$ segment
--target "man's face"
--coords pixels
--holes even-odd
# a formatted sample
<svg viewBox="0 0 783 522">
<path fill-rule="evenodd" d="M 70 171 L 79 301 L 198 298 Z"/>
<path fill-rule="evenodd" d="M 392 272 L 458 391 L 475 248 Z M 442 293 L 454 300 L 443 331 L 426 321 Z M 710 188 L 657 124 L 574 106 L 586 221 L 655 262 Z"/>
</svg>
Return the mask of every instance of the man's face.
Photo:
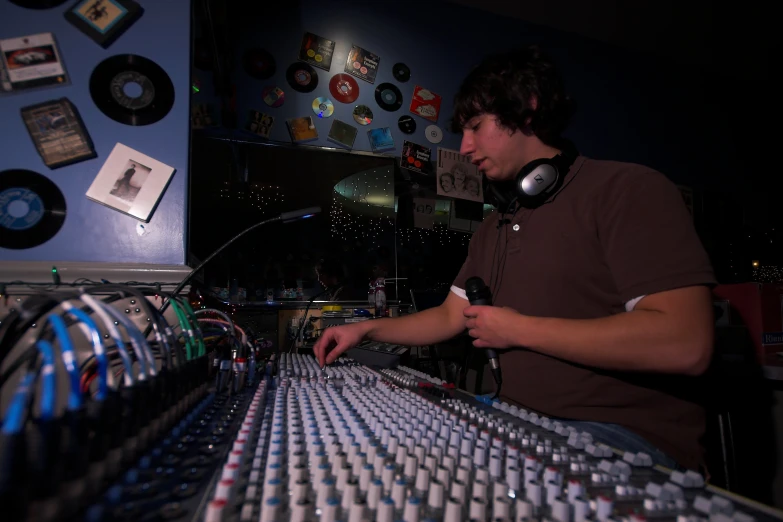
<svg viewBox="0 0 783 522">
<path fill-rule="evenodd" d="M 470 156 L 473 163 L 491 180 L 501 180 L 512 179 L 524 165 L 519 153 L 524 135 L 519 131 L 513 132 L 499 125 L 495 116 L 488 114 L 482 114 L 470 119 L 463 128 L 463 136 L 459 154 Z"/>
<path fill-rule="evenodd" d="M 441 175 L 440 181 L 441 187 L 444 192 L 450 192 L 453 188 L 453 182 L 450 176 L 443 175 L 442 177 Z"/>
</svg>

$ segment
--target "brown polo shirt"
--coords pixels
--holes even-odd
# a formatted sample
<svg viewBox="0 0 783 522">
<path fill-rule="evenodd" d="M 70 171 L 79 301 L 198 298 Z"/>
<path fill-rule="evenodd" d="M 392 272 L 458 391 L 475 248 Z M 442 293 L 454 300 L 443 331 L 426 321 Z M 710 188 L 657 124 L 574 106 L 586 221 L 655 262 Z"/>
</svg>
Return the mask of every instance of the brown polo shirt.
<svg viewBox="0 0 783 522">
<path fill-rule="evenodd" d="M 631 309 L 639 297 L 680 287 L 715 283 L 713 272 L 678 189 L 665 176 L 649 168 L 633 164 L 595 160 L 580 156 L 571 168 L 560 191 L 539 209 L 518 209 L 507 224 L 498 228 L 499 217 L 496 212 L 487 217 L 471 239 L 467 258 L 451 289 L 464 297 L 464 284 L 470 276 L 480 276 L 491 288 L 496 306 L 509 306 L 524 315 L 580 319 L 604 317 Z M 684 466 L 695 469 L 704 459 L 699 441 L 705 429 L 704 411 L 690 396 L 696 379 L 671 375 L 616 372 L 587 367 L 524 349 L 513 349 L 500 356 L 505 378 L 502 397 L 549 416 L 620 424 L 641 435 Z"/>
</svg>

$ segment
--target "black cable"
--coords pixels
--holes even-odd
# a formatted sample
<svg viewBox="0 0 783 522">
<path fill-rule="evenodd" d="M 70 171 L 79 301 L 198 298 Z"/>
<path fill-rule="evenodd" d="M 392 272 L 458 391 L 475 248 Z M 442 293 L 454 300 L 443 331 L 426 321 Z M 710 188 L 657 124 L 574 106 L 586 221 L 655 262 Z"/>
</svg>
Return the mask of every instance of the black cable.
<svg viewBox="0 0 783 522">
<path fill-rule="evenodd" d="M 335 288 L 334 286 L 329 286 L 319 293 L 311 297 L 308 301 L 308 303 L 305 309 L 304 316 L 294 337 L 291 341 L 288 348 L 287 353 L 291 353 L 293 349 L 294 345 L 296 341 L 302 333 L 303 330 L 306 323 L 308 313 L 314 301 L 319 297 L 329 292 Z M 280 356 L 280 347 L 278 344 L 276 363 Z"/>
<path fill-rule="evenodd" d="M 247 228 L 236 235 L 212 253 L 186 276 L 171 293 L 172 295 L 176 295 L 183 289 L 196 273 L 197 273 L 210 261 L 218 254 L 241 237 L 255 229 L 266 224 L 281 220 L 281 216 L 276 216 L 276 217 L 265 220 L 255 224 Z M 162 314 L 169 305 L 169 300 L 166 300 L 159 309 Z"/>
</svg>

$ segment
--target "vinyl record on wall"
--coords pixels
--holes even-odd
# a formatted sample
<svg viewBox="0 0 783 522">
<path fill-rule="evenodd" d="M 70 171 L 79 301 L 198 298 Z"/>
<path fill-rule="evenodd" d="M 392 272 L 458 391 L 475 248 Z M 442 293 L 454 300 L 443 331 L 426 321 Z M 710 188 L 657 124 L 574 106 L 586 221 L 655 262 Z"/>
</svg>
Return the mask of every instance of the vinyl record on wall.
<svg viewBox="0 0 783 522">
<path fill-rule="evenodd" d="M 199 70 L 208 71 L 212 70 L 214 62 L 213 61 L 213 54 L 205 38 L 197 38 L 194 40 L 193 61 L 194 66 Z"/>
<path fill-rule="evenodd" d="M 315 70 L 309 64 L 302 62 L 293 62 L 288 68 L 286 72 L 286 79 L 291 87 L 298 92 L 307 93 L 311 92 L 318 86 L 318 76 Z"/>
<path fill-rule="evenodd" d="M 25 249 L 40 245 L 54 237 L 63 225 L 66 215 L 66 204 L 63 194 L 53 182 L 46 177 L 33 171 L 17 169 L 0 171 L 0 248 Z"/>
<path fill-rule="evenodd" d="M 411 73 L 410 68 L 406 64 L 402 63 L 396 63 L 393 67 L 393 75 L 397 81 L 404 83 L 410 79 Z"/>
<path fill-rule="evenodd" d="M 359 97 L 359 86 L 355 79 L 350 75 L 342 73 L 338 73 L 331 78 L 329 85 L 330 92 L 334 99 L 342 103 L 352 103 Z"/>
<path fill-rule="evenodd" d="M 256 79 L 263 80 L 271 78 L 276 73 L 276 63 L 272 55 L 265 49 L 255 47 L 246 50 L 243 56 L 243 68 L 247 74 Z"/>
<path fill-rule="evenodd" d="M 122 54 L 107 58 L 96 66 L 90 78 L 90 94 L 95 104 L 105 115 L 114 120 L 127 125 L 138 126 L 151 124 L 163 119 L 174 105 L 174 87 L 167 73 L 157 63 L 141 56 L 129 54 Z M 140 92 L 134 90 L 140 87 Z"/>
<path fill-rule="evenodd" d="M 393 112 L 401 108 L 403 100 L 402 99 L 402 94 L 396 86 L 390 83 L 382 83 L 375 88 L 375 97 L 376 101 L 381 108 L 387 111 Z"/>
</svg>

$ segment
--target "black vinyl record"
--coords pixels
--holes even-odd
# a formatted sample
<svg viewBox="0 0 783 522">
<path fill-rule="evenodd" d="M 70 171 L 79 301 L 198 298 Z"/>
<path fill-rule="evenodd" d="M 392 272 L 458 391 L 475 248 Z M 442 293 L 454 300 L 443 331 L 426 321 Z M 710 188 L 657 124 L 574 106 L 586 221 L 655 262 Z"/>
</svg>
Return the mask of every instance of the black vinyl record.
<svg viewBox="0 0 783 522">
<path fill-rule="evenodd" d="M 393 67 L 393 75 L 396 80 L 402 82 L 407 82 L 410 78 L 411 72 L 408 66 L 403 63 L 396 63 Z"/>
<path fill-rule="evenodd" d="M 205 71 L 212 71 L 214 61 L 211 49 L 206 39 L 201 37 L 194 39 L 193 60 L 193 64 L 197 69 Z"/>
<path fill-rule="evenodd" d="M 398 122 L 398 126 L 403 133 L 408 134 L 413 134 L 416 129 L 416 123 L 412 116 L 404 115 L 399 118 Z"/>
<path fill-rule="evenodd" d="M 68 0 L 10 0 L 10 2 L 21 7 L 32 9 L 47 9 L 51 8 L 56 7 L 66 2 Z"/>
<path fill-rule="evenodd" d="M 390 83 L 382 83 L 375 88 L 375 97 L 376 101 L 381 108 L 387 111 L 394 112 L 401 108 L 402 104 L 402 93 L 396 86 Z"/>
<path fill-rule="evenodd" d="M 154 62 L 141 56 L 129 54 L 123 54 L 110 57 L 104 60 L 94 69 L 90 78 L 90 94 L 97 107 L 108 117 L 123 124 L 138 126 L 152 124 L 164 118 L 173 106 L 175 96 L 173 84 L 165 71 Z"/>
<path fill-rule="evenodd" d="M 66 215 L 66 206 L 64 196 L 54 183 L 46 177 L 33 171 L 19 169 L 0 171 L 0 247 L 11 249 L 24 249 L 40 245 L 52 238 L 62 228 Z"/>
<path fill-rule="evenodd" d="M 302 62 L 293 62 L 288 68 L 286 72 L 286 78 L 290 86 L 296 91 L 304 93 L 312 92 L 318 86 L 318 76 L 313 67 L 306 63 Z"/>
<path fill-rule="evenodd" d="M 246 73 L 255 79 L 264 80 L 271 78 L 276 73 L 276 63 L 273 57 L 267 50 L 260 48 L 251 48 L 246 50 L 243 56 L 243 67 Z"/>
</svg>

